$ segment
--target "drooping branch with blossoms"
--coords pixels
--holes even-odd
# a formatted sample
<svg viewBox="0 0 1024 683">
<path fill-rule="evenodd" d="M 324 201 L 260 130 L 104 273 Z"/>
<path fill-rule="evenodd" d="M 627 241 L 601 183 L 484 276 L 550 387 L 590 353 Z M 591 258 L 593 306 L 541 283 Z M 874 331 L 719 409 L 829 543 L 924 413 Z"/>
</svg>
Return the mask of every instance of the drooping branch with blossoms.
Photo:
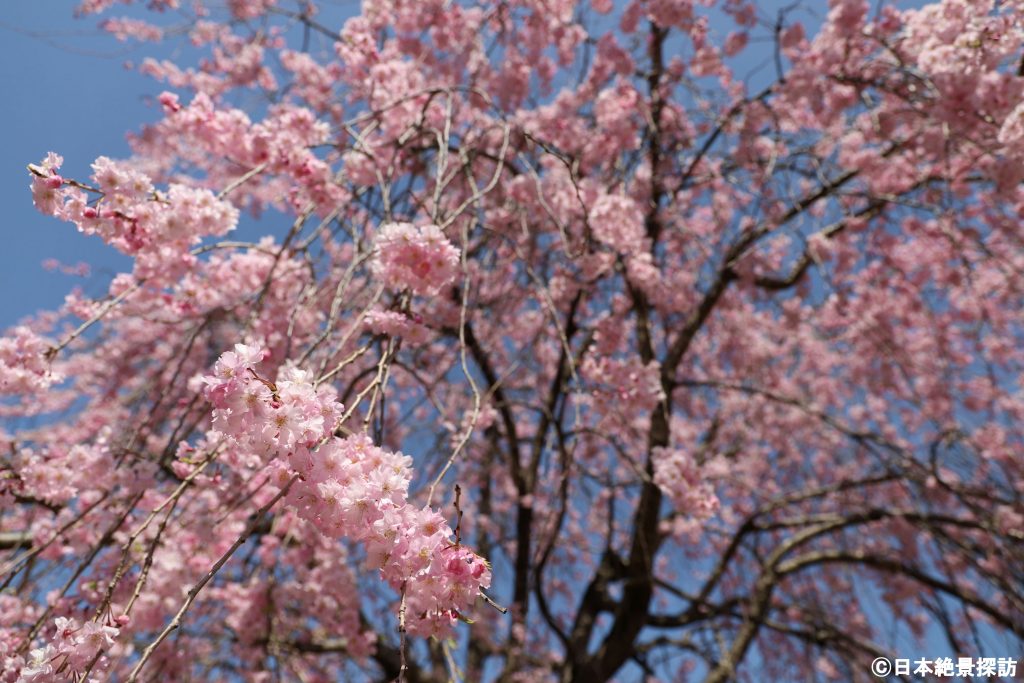
<svg viewBox="0 0 1024 683">
<path fill-rule="evenodd" d="M 130 159 L 64 160 L 54 152 L 27 167 L 36 208 L 133 259 L 96 300 L 74 291 L 59 310 L 28 317 L 0 337 L 0 681 L 337 681 L 872 680 L 870 662 L 928 650 L 928 656 L 1016 656 L 1024 639 L 1024 230 L 1024 77 L 1024 9 L 1012 3 L 944 0 L 913 9 L 846 0 L 772 8 L 740 0 L 514 1 L 368 0 L 343 19 L 304 0 L 154 1 L 100 23 L 116 40 L 171 43 L 186 35 L 198 62 L 145 59 L 140 70 L 161 82 L 156 119 L 131 137 Z M 86 0 L 78 10 L 88 18 L 132 3 Z M 235 236 L 256 229 L 272 234 L 256 242 Z"/>
</svg>

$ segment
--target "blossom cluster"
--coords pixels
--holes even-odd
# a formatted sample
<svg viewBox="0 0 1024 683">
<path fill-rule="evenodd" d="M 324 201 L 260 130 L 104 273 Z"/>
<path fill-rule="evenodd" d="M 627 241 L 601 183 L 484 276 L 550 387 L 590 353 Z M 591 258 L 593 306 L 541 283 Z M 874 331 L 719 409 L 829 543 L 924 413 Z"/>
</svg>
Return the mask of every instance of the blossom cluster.
<svg viewBox="0 0 1024 683">
<path fill-rule="evenodd" d="M 1006 118 L 1001 127 L 997 136 L 998 141 L 1009 148 L 1018 148 L 1024 145 L 1024 102 L 1016 106 Z"/>
<path fill-rule="evenodd" d="M 590 212 L 589 223 L 597 240 L 624 254 L 634 253 L 641 248 L 644 235 L 643 216 L 635 201 L 628 197 L 619 195 L 603 195 L 598 198 Z"/>
<path fill-rule="evenodd" d="M 46 358 L 47 342 L 25 326 L 18 326 L 7 335 L 0 337 L 0 395 L 25 394 L 45 389 L 61 378 L 51 372 Z"/>
<path fill-rule="evenodd" d="M 417 227 L 410 223 L 398 222 L 383 225 L 375 239 L 376 253 L 372 268 L 390 286 L 397 289 L 408 288 L 416 294 L 434 295 L 455 278 L 460 253 L 436 224 Z"/>
<path fill-rule="evenodd" d="M 139 258 L 143 277 L 162 273 L 166 278 L 180 273 L 181 267 L 189 262 L 188 249 L 206 236 L 226 234 L 236 226 L 239 212 L 233 205 L 216 197 L 211 191 L 172 183 L 165 193 L 157 192 L 149 176 L 125 164 L 100 156 L 93 165 L 92 181 L 96 186 L 89 188 L 100 196 L 92 202 L 82 185 L 70 183 L 57 173 L 64 159 L 51 152 L 33 172 L 32 191 L 35 205 L 41 212 L 74 223 L 82 233 L 98 235 L 106 242 L 124 253 Z"/>
<path fill-rule="evenodd" d="M 255 366 L 264 360 L 264 350 L 256 346 L 236 344 L 233 351 L 223 353 L 214 366 L 214 374 L 203 377 L 206 397 L 214 407 L 213 428 L 230 437 L 237 449 L 264 456 L 292 452 L 296 449 L 308 449 L 332 433 L 340 417 L 342 407 L 335 399 L 334 391 L 328 385 L 314 390 L 309 372 L 292 366 L 282 368 L 276 383 L 258 376 Z"/>
<path fill-rule="evenodd" d="M 473 605 L 481 590 L 490 584 L 491 573 L 487 562 L 467 548 L 452 540 L 453 532 L 440 514 L 429 507 L 416 507 L 406 499 L 412 471 L 410 457 L 376 447 L 367 436 L 359 434 L 344 438 L 333 438 L 314 452 L 295 453 L 290 458 L 290 471 L 282 468 L 278 476 L 283 483 L 295 473 L 300 475 L 287 499 L 297 507 L 299 514 L 328 536 L 345 537 L 364 545 L 368 566 L 380 570 L 381 576 L 395 590 L 404 592 L 406 604 L 406 628 L 410 633 L 434 636 L 446 635 L 459 618 Z"/>
<path fill-rule="evenodd" d="M 440 514 L 428 507 L 418 508 L 406 499 L 412 472 L 410 457 L 376 447 L 366 435 L 353 435 L 343 439 L 332 435 L 343 410 L 330 388 L 314 389 L 309 373 L 292 367 L 284 368 L 275 383 L 258 375 L 256 366 L 264 360 L 264 352 L 258 347 L 239 344 L 219 358 L 211 375 L 204 377 L 205 395 L 214 407 L 213 427 L 232 441 L 232 447 L 275 458 L 269 464 L 278 485 L 292 484 L 286 500 L 308 521 L 329 537 L 347 538 L 364 545 L 369 566 L 379 569 L 384 580 L 404 595 L 406 627 L 410 633 L 438 636 L 445 635 L 491 581 L 488 562 L 452 539 L 453 532 Z"/>
<path fill-rule="evenodd" d="M 158 42 L 165 36 L 163 30 L 159 27 L 141 20 L 125 17 L 105 19 L 100 25 L 101 29 L 110 33 L 119 41 L 124 42 L 131 40 Z"/>
<path fill-rule="evenodd" d="M 373 333 L 395 337 L 401 337 L 405 342 L 416 345 L 425 343 L 429 337 L 429 330 L 418 320 L 410 317 L 399 311 L 375 309 L 368 311 L 364 319 L 364 326 Z"/>
<path fill-rule="evenodd" d="M 697 521 L 707 520 L 719 509 L 719 501 L 713 489 L 702 474 L 701 467 L 690 453 L 685 450 L 658 448 L 652 458 L 654 469 L 654 482 L 671 501 L 676 510 L 687 515 Z"/>
<path fill-rule="evenodd" d="M 633 358 L 625 359 L 613 357 L 592 355 L 585 358 L 581 366 L 583 378 L 603 389 L 599 398 L 604 402 L 618 403 L 634 409 L 649 410 L 665 397 L 660 381 L 660 366 L 656 361 L 645 365 L 639 359 Z"/>
<path fill-rule="evenodd" d="M 27 663 L 21 669 L 18 683 L 40 683 L 47 681 L 71 679 L 71 672 L 80 673 L 90 666 L 93 659 L 113 646 L 120 631 L 118 627 L 89 620 L 81 625 L 74 618 L 58 617 L 55 621 L 55 632 L 52 639 L 43 647 L 32 650 Z"/>
<path fill-rule="evenodd" d="M 614 87 L 603 90 L 596 97 L 594 101 L 595 122 L 605 138 L 602 142 L 610 148 L 618 150 L 633 150 L 639 145 L 637 113 L 641 106 L 642 99 L 636 89 L 626 82 L 619 82 Z"/>
</svg>

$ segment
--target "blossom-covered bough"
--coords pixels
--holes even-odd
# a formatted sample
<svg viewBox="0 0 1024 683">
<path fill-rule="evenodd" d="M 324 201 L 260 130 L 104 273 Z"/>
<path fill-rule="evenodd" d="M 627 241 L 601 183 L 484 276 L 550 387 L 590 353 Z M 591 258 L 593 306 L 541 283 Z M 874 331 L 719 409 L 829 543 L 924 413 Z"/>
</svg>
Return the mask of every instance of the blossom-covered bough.
<svg viewBox="0 0 1024 683">
<path fill-rule="evenodd" d="M 1024 229 L 1024 79 L 1020 75 L 1024 14 L 1020 3 L 944 0 L 912 10 L 849 0 L 772 10 L 741 0 L 506 0 L 499 2 L 364 0 L 357 16 L 334 18 L 304 0 L 154 1 L 101 23 L 118 40 L 191 42 L 198 64 L 146 59 L 140 69 L 162 82 L 157 120 L 133 136 L 131 159 L 66 160 L 53 153 L 29 167 L 35 206 L 133 259 L 98 300 L 72 292 L 61 309 L 27 318 L 0 339 L 0 681 L 335 681 L 868 680 L 875 657 L 1018 656 L 1024 637 Z M 230 233 L 253 214 L 272 236 L 250 243 Z M 86 0 L 82 14 L 110 12 L 114 0 Z"/>
</svg>

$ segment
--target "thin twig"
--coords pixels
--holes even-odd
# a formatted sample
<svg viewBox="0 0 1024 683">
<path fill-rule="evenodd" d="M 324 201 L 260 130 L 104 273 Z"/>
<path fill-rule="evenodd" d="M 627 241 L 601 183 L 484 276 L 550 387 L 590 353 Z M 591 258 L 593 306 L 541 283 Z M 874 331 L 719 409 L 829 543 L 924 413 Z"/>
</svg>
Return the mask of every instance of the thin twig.
<svg viewBox="0 0 1024 683">
<path fill-rule="evenodd" d="M 183 617 L 207 583 L 213 578 L 241 545 L 247 540 L 254 530 L 261 522 L 264 515 L 269 510 L 286 494 L 299 476 L 295 474 L 278 493 L 254 515 L 252 520 L 244 531 L 232 545 L 200 580 L 188 592 L 186 600 L 170 622 L 152 643 L 147 646 L 140 659 L 130 673 L 127 683 L 135 683 L 142 669 L 152 656 L 156 649 L 172 632 L 180 627 Z"/>
</svg>

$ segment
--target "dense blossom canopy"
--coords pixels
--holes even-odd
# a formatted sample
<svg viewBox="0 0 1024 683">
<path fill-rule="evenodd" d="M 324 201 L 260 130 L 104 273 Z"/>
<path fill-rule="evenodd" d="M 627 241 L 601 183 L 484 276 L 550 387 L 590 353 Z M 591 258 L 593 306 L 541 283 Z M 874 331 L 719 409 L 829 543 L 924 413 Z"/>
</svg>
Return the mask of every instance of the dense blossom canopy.
<svg viewBox="0 0 1024 683">
<path fill-rule="evenodd" d="M 74 291 L 59 310 L 33 315 L 0 336 L 0 683 L 87 681 L 336 681 L 870 680 L 869 663 L 878 656 L 1018 656 L 1024 639 L 1024 95 L 1024 4 L 989 0 L 942 0 L 912 9 L 852 0 L 768 9 L 748 0 L 363 0 L 357 15 L 335 21 L 307 0 L 150 0 L 146 9 L 126 0 L 85 0 L 78 11 L 120 40 L 187 43 L 176 60 L 146 59 L 138 68 L 158 81 L 155 120 L 131 137 L 131 158 L 63 159 L 55 152 L 28 167 L 37 209 L 132 258 L 97 300 Z M 256 220 L 271 237 L 249 243 L 231 232 Z"/>
</svg>

